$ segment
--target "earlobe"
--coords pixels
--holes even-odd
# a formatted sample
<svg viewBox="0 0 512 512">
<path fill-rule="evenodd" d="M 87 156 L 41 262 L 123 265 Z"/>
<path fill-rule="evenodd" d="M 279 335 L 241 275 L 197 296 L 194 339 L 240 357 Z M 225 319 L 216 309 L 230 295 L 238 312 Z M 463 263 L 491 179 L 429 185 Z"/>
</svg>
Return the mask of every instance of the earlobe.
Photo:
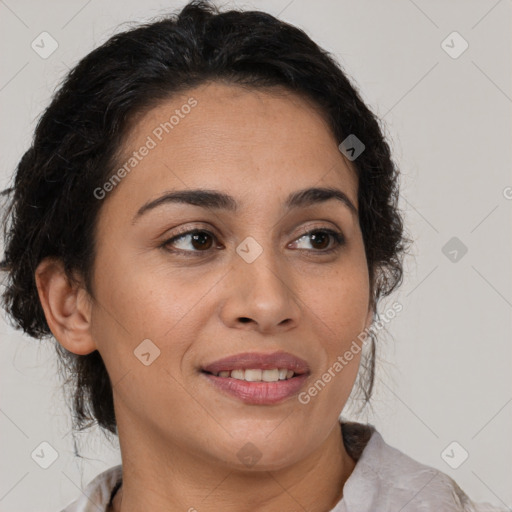
<svg viewBox="0 0 512 512">
<path fill-rule="evenodd" d="M 97 349 L 91 335 L 91 303 L 85 290 L 80 284 L 72 283 L 66 274 L 62 262 L 54 258 L 46 258 L 36 267 L 35 278 L 40 301 L 44 311 L 49 328 L 59 343 L 70 352 L 80 355 L 86 355 Z"/>
</svg>

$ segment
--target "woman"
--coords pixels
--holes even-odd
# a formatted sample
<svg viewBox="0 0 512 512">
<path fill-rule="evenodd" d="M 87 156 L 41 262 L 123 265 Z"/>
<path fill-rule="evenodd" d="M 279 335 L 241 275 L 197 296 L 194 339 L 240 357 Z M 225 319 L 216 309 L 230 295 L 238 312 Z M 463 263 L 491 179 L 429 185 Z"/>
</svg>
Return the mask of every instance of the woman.
<svg viewBox="0 0 512 512">
<path fill-rule="evenodd" d="M 354 386 L 366 403 L 371 397 L 374 377 L 375 333 L 371 330 L 379 301 L 402 283 L 402 258 L 408 244 L 398 206 L 398 174 L 377 121 L 336 63 L 301 31 L 262 12 L 222 12 L 203 2 L 192 2 L 176 15 L 117 35 L 84 58 L 71 72 L 37 126 L 33 144 L 19 163 L 8 215 L 4 266 L 9 278 L 3 305 L 20 328 L 33 337 L 54 336 L 61 361 L 74 385 L 74 408 L 77 430 L 95 420 L 105 430 L 119 436 L 122 464 L 101 473 L 65 511 L 294 511 L 499 510 L 485 504 L 474 504 L 449 476 L 413 460 L 387 444 L 373 426 L 339 420 Z"/>
</svg>

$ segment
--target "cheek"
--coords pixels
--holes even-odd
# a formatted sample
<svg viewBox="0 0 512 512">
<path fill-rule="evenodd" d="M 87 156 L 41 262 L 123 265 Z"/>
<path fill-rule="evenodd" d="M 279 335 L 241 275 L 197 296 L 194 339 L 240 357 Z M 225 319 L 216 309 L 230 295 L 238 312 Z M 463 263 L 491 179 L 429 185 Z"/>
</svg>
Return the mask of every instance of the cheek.
<svg viewBox="0 0 512 512">
<path fill-rule="evenodd" d="M 366 267 L 357 263 L 348 267 L 348 265 L 322 279 L 315 281 L 316 285 L 311 285 L 304 291 L 305 303 L 311 312 L 309 316 L 315 323 L 314 330 L 322 344 L 325 356 L 322 361 L 320 373 L 330 372 L 330 376 L 326 375 L 326 380 L 333 380 L 330 388 L 338 393 L 342 391 L 350 390 L 358 371 L 361 354 L 361 348 L 369 306 L 369 281 Z M 320 285 L 325 282 L 325 286 Z"/>
<path fill-rule="evenodd" d="M 144 264 L 143 259 L 139 260 L 125 256 L 117 259 L 110 264 L 107 259 L 97 276 L 97 295 L 100 301 L 111 314 L 110 322 L 115 321 L 119 329 L 129 336 L 131 340 L 150 338 L 161 339 L 192 310 L 197 302 L 197 296 L 206 285 L 204 280 L 188 279 L 186 271 L 179 269 L 160 268 Z"/>
<path fill-rule="evenodd" d="M 357 266 L 344 267 L 339 271 L 330 273 L 305 283 L 302 292 L 304 302 L 315 314 L 318 319 L 324 322 L 330 333 L 330 338 L 337 337 L 338 341 L 360 333 L 364 329 L 369 305 L 369 282 L 366 267 Z"/>
<path fill-rule="evenodd" d="M 177 273 L 164 279 L 162 274 L 138 267 L 131 267 L 128 261 L 120 259 L 112 270 L 99 277 L 97 291 L 100 303 L 94 308 L 93 323 L 93 333 L 113 386 L 121 411 L 134 410 L 141 417 L 155 417 L 154 404 L 165 404 L 165 410 L 179 411 L 187 407 L 187 401 L 190 397 L 187 393 L 180 367 L 183 359 L 197 335 L 199 319 L 191 312 L 198 301 L 198 285 L 188 283 L 185 292 Z M 207 304 L 205 300 L 200 314 L 206 314 L 204 309 Z"/>
<path fill-rule="evenodd" d="M 181 387 L 165 372 L 165 368 L 181 382 L 182 364 L 207 319 L 215 313 L 211 297 L 205 297 L 207 291 L 214 286 L 218 278 L 209 273 L 195 280 L 185 269 L 171 269 L 167 267 L 143 265 L 124 255 L 109 263 L 106 258 L 102 267 L 98 267 L 96 292 L 98 303 L 93 315 L 93 334 L 113 382 L 117 382 L 129 371 L 131 380 L 142 379 L 141 386 L 146 389 L 155 389 L 164 381 L 176 393 Z M 144 366 L 144 359 L 152 361 L 150 365 Z M 128 392 L 137 394 L 136 389 Z"/>
</svg>

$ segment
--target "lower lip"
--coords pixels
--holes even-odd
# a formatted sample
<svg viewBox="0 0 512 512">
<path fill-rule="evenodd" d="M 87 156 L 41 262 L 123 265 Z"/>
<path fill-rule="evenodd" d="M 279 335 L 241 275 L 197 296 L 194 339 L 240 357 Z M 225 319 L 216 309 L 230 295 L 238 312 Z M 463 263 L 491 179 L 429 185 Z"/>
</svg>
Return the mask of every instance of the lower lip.
<svg viewBox="0 0 512 512">
<path fill-rule="evenodd" d="M 227 377 L 219 377 L 205 372 L 201 372 L 214 386 L 231 396 L 233 396 L 248 404 L 259 405 L 268 405 L 278 403 L 297 394 L 307 378 L 307 374 L 298 375 L 290 379 L 273 382 L 253 382 Z"/>
</svg>

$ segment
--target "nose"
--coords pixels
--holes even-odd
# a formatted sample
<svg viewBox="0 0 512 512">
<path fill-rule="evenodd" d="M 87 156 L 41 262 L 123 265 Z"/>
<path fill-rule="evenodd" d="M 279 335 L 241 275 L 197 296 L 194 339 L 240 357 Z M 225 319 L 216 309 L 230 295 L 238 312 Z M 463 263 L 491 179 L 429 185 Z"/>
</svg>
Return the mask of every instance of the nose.
<svg viewBox="0 0 512 512">
<path fill-rule="evenodd" d="M 226 297 L 221 310 L 221 317 L 226 326 L 233 328 L 239 328 L 247 330 L 255 330 L 267 334 L 281 332 L 298 326 L 300 315 L 300 301 L 291 279 L 283 264 L 279 263 L 271 250 L 266 249 L 253 261 L 249 263 L 235 253 L 233 264 L 226 283 Z"/>
</svg>

